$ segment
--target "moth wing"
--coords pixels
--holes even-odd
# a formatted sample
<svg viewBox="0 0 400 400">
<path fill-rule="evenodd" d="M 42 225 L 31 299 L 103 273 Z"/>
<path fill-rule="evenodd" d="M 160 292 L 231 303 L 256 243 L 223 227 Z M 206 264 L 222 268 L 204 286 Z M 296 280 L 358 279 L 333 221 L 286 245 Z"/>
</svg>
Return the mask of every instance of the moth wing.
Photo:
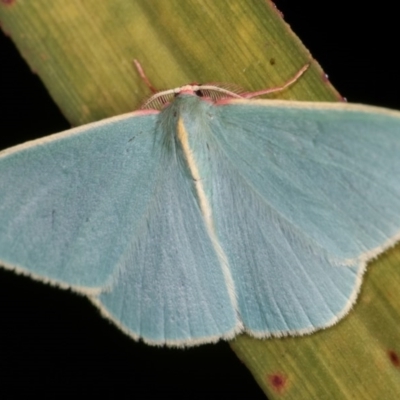
<svg viewBox="0 0 400 400">
<path fill-rule="evenodd" d="M 354 302 L 359 289 L 366 261 L 398 239 L 400 228 L 400 121 L 398 112 L 392 115 L 373 109 L 347 106 L 290 104 L 274 106 L 272 102 L 234 102 L 216 107 L 209 124 L 207 155 L 201 162 L 206 190 L 211 200 L 216 233 L 227 256 L 237 291 L 240 315 L 247 330 L 256 336 L 300 334 L 331 325 L 348 312 Z"/>
<path fill-rule="evenodd" d="M 270 206 L 324 250 L 336 261 L 365 259 L 377 254 L 400 237 L 400 113 L 366 106 L 334 103 L 278 102 L 265 101 L 237 102 L 224 106 L 216 107 L 221 128 L 215 127 L 216 137 L 227 158 L 235 165 L 240 174 Z"/>
<path fill-rule="evenodd" d="M 195 184 L 184 162 L 172 154 L 166 154 L 155 194 L 147 211 L 147 216 L 136 236 L 130 236 L 129 245 L 119 260 L 118 267 L 109 290 L 92 299 L 95 304 L 100 307 L 105 315 L 116 323 L 121 329 L 134 338 L 142 338 L 147 343 L 160 345 L 185 346 L 217 341 L 221 338 L 231 338 L 242 329 L 215 250 L 207 231 L 196 196 Z"/>
<path fill-rule="evenodd" d="M 136 230 L 153 193 L 161 161 L 153 144 L 156 115 L 134 115 L 130 114 L 87 125 L 8 149 L 0 153 L 0 264 L 39 279 L 84 290 L 98 290 L 106 284 L 128 242 L 127 234 Z"/>
</svg>

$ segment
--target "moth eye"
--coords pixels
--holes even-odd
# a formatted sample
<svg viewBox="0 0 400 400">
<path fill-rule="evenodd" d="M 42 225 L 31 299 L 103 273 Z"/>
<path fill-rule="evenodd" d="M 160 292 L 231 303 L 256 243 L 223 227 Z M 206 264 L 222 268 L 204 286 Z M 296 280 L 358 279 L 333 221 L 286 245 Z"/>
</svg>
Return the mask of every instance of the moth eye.
<svg viewBox="0 0 400 400">
<path fill-rule="evenodd" d="M 199 97 L 203 97 L 204 95 L 202 90 L 196 90 L 194 93 Z"/>
</svg>

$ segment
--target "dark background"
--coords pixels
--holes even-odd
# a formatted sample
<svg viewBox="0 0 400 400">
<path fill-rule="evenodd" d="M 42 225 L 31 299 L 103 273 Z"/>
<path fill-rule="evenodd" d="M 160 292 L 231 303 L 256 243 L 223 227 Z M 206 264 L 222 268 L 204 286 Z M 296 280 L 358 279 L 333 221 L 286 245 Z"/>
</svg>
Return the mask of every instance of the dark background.
<svg viewBox="0 0 400 400">
<path fill-rule="evenodd" d="M 45 397 L 102 395 L 120 399 L 173 397 L 177 399 L 186 399 L 196 394 L 198 398 L 218 399 L 222 396 L 261 399 L 265 398 L 250 374 L 224 342 L 217 345 L 206 345 L 185 351 L 150 347 L 133 341 L 104 319 L 88 301 L 76 295 L 41 284 L 0 269 L 0 368 L 1 372 L 0 395 L 2 399 L 25 397 L 30 394 L 40 394 Z M 368 8 L 366 3 L 353 0 L 331 2 L 304 0 L 277 0 L 276 4 L 294 31 L 322 66 L 339 92 L 350 101 L 400 109 L 399 48 L 399 38 L 396 2 L 383 0 Z M 68 123 L 54 104 L 37 76 L 31 73 L 10 40 L 0 34 L 0 149 L 22 142 L 29 138 L 38 137 L 70 128 Z"/>
</svg>

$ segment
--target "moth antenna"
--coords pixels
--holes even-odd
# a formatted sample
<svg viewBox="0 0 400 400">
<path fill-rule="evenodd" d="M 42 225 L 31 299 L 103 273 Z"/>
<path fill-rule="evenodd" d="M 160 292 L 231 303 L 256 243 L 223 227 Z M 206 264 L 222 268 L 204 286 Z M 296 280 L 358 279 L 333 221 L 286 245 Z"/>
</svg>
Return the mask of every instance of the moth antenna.
<svg viewBox="0 0 400 400">
<path fill-rule="evenodd" d="M 251 92 L 246 93 L 242 94 L 242 97 L 249 98 L 251 98 L 268 94 L 285 90 L 285 89 L 293 84 L 306 72 L 310 65 L 310 63 L 304 65 L 294 76 L 282 85 L 281 86 L 265 89 L 259 91 Z"/>
<path fill-rule="evenodd" d="M 155 94 L 159 91 L 151 84 L 151 83 L 144 72 L 144 71 L 139 61 L 135 59 L 133 60 L 134 64 L 141 78 L 145 83 L 154 95 Z"/>
</svg>

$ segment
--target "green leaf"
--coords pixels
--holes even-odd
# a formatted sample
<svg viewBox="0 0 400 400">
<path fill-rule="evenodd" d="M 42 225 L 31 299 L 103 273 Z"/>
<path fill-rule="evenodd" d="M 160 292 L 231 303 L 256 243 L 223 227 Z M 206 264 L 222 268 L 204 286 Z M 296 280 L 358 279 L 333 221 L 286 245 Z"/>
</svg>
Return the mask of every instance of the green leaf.
<svg viewBox="0 0 400 400">
<path fill-rule="evenodd" d="M 67 2 L 25 1 L 9 0 L 8 4 L 1 3 L 0 16 L 3 30 L 9 34 L 30 66 L 41 78 L 56 102 L 74 126 L 136 109 L 150 93 L 133 66 L 133 60 L 138 58 L 155 87 L 166 89 L 191 82 L 195 79 L 200 82 L 233 82 L 249 90 L 262 88 L 281 84 L 295 74 L 304 64 L 311 61 L 310 55 L 282 20 L 278 12 L 271 4 L 260 1 L 207 1 L 203 2 L 174 0 L 99 1 L 93 0 L 82 1 L 72 0 Z M 313 99 L 316 92 L 320 99 L 335 100 L 338 96 L 324 79 L 321 69 L 316 63 L 306 77 L 290 91 L 283 93 L 278 97 Z"/>
<path fill-rule="evenodd" d="M 248 90 L 253 90 L 280 85 L 289 79 L 304 65 L 311 62 L 311 67 L 303 77 L 289 89 L 269 97 L 275 98 L 336 101 L 341 99 L 324 75 L 320 67 L 282 19 L 281 15 L 271 2 L 258 0 L 221 0 L 215 1 L 175 0 L 105 0 L 33 1 L 3 0 L 0 4 L 0 20 L 2 28 L 12 38 L 29 65 L 41 78 L 59 107 L 74 126 L 136 109 L 150 92 L 133 67 L 133 58 L 140 61 L 153 85 L 162 90 L 191 82 L 233 82 Z M 347 317 L 336 326 L 306 337 L 278 339 L 256 340 L 243 335 L 232 341 L 231 346 L 270 398 L 400 399 L 400 351 L 398 325 L 400 309 L 399 271 L 400 255 L 398 246 L 385 254 L 369 267 L 358 303 Z"/>
</svg>

